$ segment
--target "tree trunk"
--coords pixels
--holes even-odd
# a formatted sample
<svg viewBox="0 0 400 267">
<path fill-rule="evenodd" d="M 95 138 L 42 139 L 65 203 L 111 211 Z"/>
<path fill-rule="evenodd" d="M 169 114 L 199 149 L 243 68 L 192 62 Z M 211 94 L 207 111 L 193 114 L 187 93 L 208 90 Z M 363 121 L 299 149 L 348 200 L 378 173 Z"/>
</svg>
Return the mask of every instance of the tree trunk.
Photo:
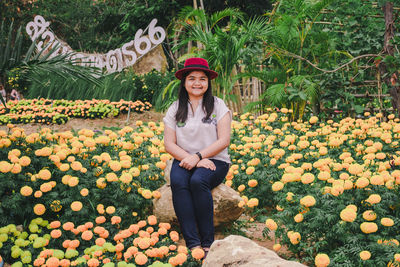
<svg viewBox="0 0 400 267">
<path fill-rule="evenodd" d="M 394 56 L 394 47 L 390 42 L 394 37 L 394 29 L 393 6 L 393 2 L 387 1 L 382 7 L 384 15 L 385 21 L 384 47 L 384 54 Z M 388 87 L 389 88 L 389 92 L 392 98 L 391 102 L 393 107 L 397 112 L 400 116 L 400 88 L 392 83 L 391 78 L 391 73 L 388 73 L 387 67 L 386 67 L 385 63 L 381 63 L 379 68 L 381 73 L 383 80 Z"/>
</svg>

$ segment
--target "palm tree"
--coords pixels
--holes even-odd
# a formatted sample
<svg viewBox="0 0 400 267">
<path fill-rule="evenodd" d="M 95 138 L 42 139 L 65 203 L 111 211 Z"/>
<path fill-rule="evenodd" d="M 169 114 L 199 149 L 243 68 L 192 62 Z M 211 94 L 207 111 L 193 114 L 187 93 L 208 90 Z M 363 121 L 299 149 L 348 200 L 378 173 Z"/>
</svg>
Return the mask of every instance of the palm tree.
<svg viewBox="0 0 400 267">
<path fill-rule="evenodd" d="M 99 85 L 98 79 L 95 77 L 100 73 L 92 68 L 85 67 L 75 64 L 76 62 L 72 61 L 69 59 L 72 54 L 58 55 L 51 57 L 50 56 L 58 47 L 53 48 L 45 54 L 47 47 L 38 52 L 35 52 L 35 41 L 24 54 L 22 50 L 23 44 L 23 37 L 20 26 L 16 32 L 14 30 L 13 23 L 11 23 L 6 31 L 7 27 L 3 21 L 0 28 L 0 87 L 4 88 L 6 92 L 6 99 L 1 98 L 3 105 L 6 106 L 6 102 L 9 98 L 12 88 L 8 80 L 9 76 L 13 71 L 17 70 L 20 76 L 29 81 L 33 80 L 37 77 L 44 74 L 53 75 L 57 75 L 64 78 L 73 77 L 76 79 L 82 79 Z"/>
</svg>

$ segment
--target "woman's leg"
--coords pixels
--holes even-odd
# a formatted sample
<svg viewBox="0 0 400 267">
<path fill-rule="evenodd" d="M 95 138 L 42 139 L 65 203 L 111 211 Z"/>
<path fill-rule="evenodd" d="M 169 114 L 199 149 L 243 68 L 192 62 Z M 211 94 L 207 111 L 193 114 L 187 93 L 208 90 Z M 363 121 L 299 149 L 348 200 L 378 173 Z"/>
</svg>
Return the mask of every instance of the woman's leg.
<svg viewBox="0 0 400 267">
<path fill-rule="evenodd" d="M 213 202 L 211 190 L 222 182 L 226 175 L 229 169 L 229 164 L 225 162 L 217 160 L 212 160 L 216 166 L 216 170 L 214 171 L 204 168 L 196 168 L 193 173 L 190 180 L 190 187 L 197 224 L 199 231 L 202 247 L 210 247 L 214 240 L 213 208 Z"/>
<path fill-rule="evenodd" d="M 172 197 L 174 209 L 178 219 L 182 233 L 186 243 L 186 245 L 189 249 L 198 246 L 201 244 L 199 235 L 198 234 L 197 226 L 193 203 L 189 185 L 191 174 L 192 176 L 193 171 L 189 171 L 179 166 L 180 161 L 174 160 L 172 166 L 170 174 L 170 180 L 172 193 Z"/>
</svg>

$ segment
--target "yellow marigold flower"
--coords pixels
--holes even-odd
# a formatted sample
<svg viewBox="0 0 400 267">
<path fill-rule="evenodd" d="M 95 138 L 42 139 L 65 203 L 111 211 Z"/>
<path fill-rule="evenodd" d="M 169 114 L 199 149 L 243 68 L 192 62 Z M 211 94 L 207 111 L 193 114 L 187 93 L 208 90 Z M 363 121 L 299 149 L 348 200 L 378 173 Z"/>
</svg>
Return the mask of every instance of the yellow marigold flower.
<svg viewBox="0 0 400 267">
<path fill-rule="evenodd" d="M 275 231 L 278 227 L 277 223 L 272 219 L 267 219 L 265 223 L 267 228 L 270 230 Z"/>
<path fill-rule="evenodd" d="M 369 179 L 364 177 L 359 177 L 361 178 L 358 178 L 355 184 L 356 187 L 359 188 L 364 188 L 369 185 Z"/>
<path fill-rule="evenodd" d="M 253 174 L 255 170 L 256 169 L 252 166 L 248 167 L 246 170 L 246 174 L 249 175 Z"/>
<path fill-rule="evenodd" d="M 112 160 L 112 161 L 109 162 L 109 166 L 111 169 L 112 170 L 115 172 L 119 171 L 119 169 L 120 171 L 122 167 L 120 163 L 120 162 Z"/>
<path fill-rule="evenodd" d="M 38 178 L 45 180 L 49 180 L 51 177 L 51 173 L 50 171 L 46 169 L 41 169 L 43 170 L 40 170 L 38 174 Z"/>
<path fill-rule="evenodd" d="M 365 201 L 370 203 L 371 204 L 376 204 L 380 202 L 381 200 L 381 196 L 377 194 L 371 194 Z"/>
<path fill-rule="evenodd" d="M 89 190 L 87 188 L 83 188 L 82 190 L 81 188 L 80 194 L 85 197 L 89 194 Z"/>
<path fill-rule="evenodd" d="M 318 117 L 316 116 L 312 116 L 311 118 L 310 116 L 309 122 L 310 124 L 314 124 L 318 122 Z"/>
<path fill-rule="evenodd" d="M 306 196 L 300 199 L 300 204 L 307 207 L 314 206 L 316 202 L 315 198 L 313 196 L 309 195 Z"/>
<path fill-rule="evenodd" d="M 251 208 L 257 206 L 258 206 L 259 202 L 257 198 L 252 198 L 248 200 L 247 205 L 247 206 Z"/>
<path fill-rule="evenodd" d="M 357 212 L 358 209 L 356 205 L 352 204 L 350 204 L 346 206 L 346 208 L 351 209 L 355 212 Z"/>
<path fill-rule="evenodd" d="M 301 177 L 301 182 L 304 184 L 309 184 L 313 182 L 315 178 L 315 176 L 311 173 L 304 173 Z"/>
<path fill-rule="evenodd" d="M 349 173 L 353 175 L 357 175 L 362 173 L 363 171 L 363 166 L 359 164 L 350 164 L 349 168 L 348 169 Z"/>
<path fill-rule="evenodd" d="M 330 172 L 326 171 L 321 171 L 318 175 L 318 179 L 321 180 L 325 181 L 329 179 L 330 178 L 331 178 Z"/>
<path fill-rule="evenodd" d="M 380 175 L 373 175 L 370 179 L 370 183 L 373 185 L 384 185 L 384 178 Z"/>
<path fill-rule="evenodd" d="M 316 267 L 327 267 L 330 263 L 330 259 L 328 255 L 323 253 L 320 253 L 316 255 L 315 259 L 315 263 Z"/>
<path fill-rule="evenodd" d="M 384 226 L 390 227 L 394 225 L 394 221 L 390 218 L 385 217 L 381 219 L 381 224 Z"/>
<path fill-rule="evenodd" d="M 31 161 L 31 160 L 28 156 L 24 156 L 19 159 L 19 164 L 23 167 L 30 165 Z"/>
<path fill-rule="evenodd" d="M 143 191 L 142 189 L 141 195 L 146 199 L 150 199 L 152 196 L 152 194 L 150 190 L 146 189 L 144 189 Z"/>
<path fill-rule="evenodd" d="M 290 192 L 288 192 L 286 196 L 286 200 L 288 201 L 292 201 L 293 199 L 294 193 Z"/>
<path fill-rule="evenodd" d="M 140 174 L 140 170 L 138 168 L 134 167 L 130 169 L 129 172 L 135 177 L 139 176 Z"/>
<path fill-rule="evenodd" d="M 357 215 L 356 211 L 350 208 L 344 208 L 340 213 L 340 218 L 344 221 L 348 222 L 352 222 L 356 219 Z"/>
<path fill-rule="evenodd" d="M 304 218 L 303 214 L 300 213 L 298 214 L 294 217 L 294 221 L 297 223 L 302 222 Z"/>
<path fill-rule="evenodd" d="M 111 214 L 115 213 L 115 207 L 113 206 L 108 206 L 105 211 L 106 211 L 107 214 Z"/>
<path fill-rule="evenodd" d="M 372 210 L 366 210 L 363 214 L 363 218 L 368 221 L 372 221 L 376 219 L 377 217 L 376 213 Z"/>
<path fill-rule="evenodd" d="M 82 209 L 83 205 L 80 201 L 76 201 L 72 202 L 70 206 L 73 211 L 80 211 Z"/>
<path fill-rule="evenodd" d="M 299 243 L 301 239 L 301 236 L 299 232 L 294 232 L 290 231 L 288 232 L 288 236 L 290 240 L 290 242 L 294 245 L 295 245 Z"/>
<path fill-rule="evenodd" d="M 245 187 L 246 186 L 242 184 L 238 186 L 238 191 L 240 192 L 244 191 Z"/>
<path fill-rule="evenodd" d="M 278 181 L 276 182 L 272 185 L 272 190 L 275 191 L 281 191 L 279 190 L 283 189 L 284 185 L 282 182 Z"/>
<path fill-rule="evenodd" d="M 378 229 L 378 227 L 376 223 L 370 222 L 363 222 L 360 226 L 360 228 L 362 232 L 367 234 L 376 232 Z"/>
<path fill-rule="evenodd" d="M 12 164 L 8 163 L 10 162 L 5 161 L 1 161 L 0 164 L 0 170 L 2 173 L 6 173 L 10 172 L 12 168 Z"/>
<path fill-rule="evenodd" d="M 359 254 L 359 255 L 362 260 L 366 260 L 370 259 L 371 255 L 372 254 L 368 251 L 364 250 L 365 251 L 361 251 Z"/>
</svg>

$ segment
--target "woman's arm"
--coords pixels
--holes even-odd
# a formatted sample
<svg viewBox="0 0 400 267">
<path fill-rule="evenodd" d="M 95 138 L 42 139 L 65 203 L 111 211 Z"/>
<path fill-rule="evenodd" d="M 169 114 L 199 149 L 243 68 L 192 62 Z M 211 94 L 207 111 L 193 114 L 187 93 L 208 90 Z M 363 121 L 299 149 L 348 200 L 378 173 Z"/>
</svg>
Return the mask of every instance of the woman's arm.
<svg viewBox="0 0 400 267">
<path fill-rule="evenodd" d="M 216 141 L 209 146 L 199 151 L 201 154 L 203 158 L 210 158 L 216 155 L 229 146 L 230 142 L 231 134 L 231 119 L 230 112 L 227 112 L 219 121 L 217 125 L 217 141 Z"/>
</svg>

